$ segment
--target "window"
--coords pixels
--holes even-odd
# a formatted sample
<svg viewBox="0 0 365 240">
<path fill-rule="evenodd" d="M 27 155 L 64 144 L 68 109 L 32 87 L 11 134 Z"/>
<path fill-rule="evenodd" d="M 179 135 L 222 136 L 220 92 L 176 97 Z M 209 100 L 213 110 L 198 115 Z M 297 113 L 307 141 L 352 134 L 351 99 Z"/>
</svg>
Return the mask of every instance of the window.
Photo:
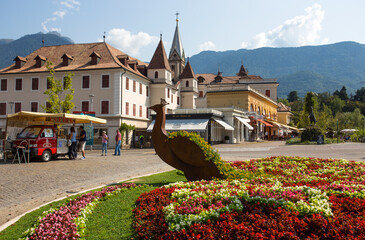
<svg viewBox="0 0 365 240">
<path fill-rule="evenodd" d="M 63 79 L 63 88 L 66 89 L 66 81 L 67 77 L 66 75 Z"/>
<path fill-rule="evenodd" d="M 129 115 L 129 102 L 126 102 L 126 115 Z"/>
<path fill-rule="evenodd" d="M 53 138 L 54 135 L 53 132 L 52 128 L 45 128 L 41 134 L 41 137 L 48 138 Z"/>
<path fill-rule="evenodd" d="M 146 96 L 149 96 L 149 88 L 150 87 L 146 86 Z"/>
<path fill-rule="evenodd" d="M 177 103 L 179 106 L 180 102 L 180 97 L 177 97 Z"/>
<path fill-rule="evenodd" d="M 6 103 L 0 103 L 0 115 L 6 115 Z"/>
<path fill-rule="evenodd" d="M 90 76 L 83 76 L 82 79 L 82 88 L 85 89 L 89 89 L 90 87 Z"/>
<path fill-rule="evenodd" d="M 270 97 L 270 90 L 266 90 L 265 93 L 266 96 L 269 97 Z"/>
<path fill-rule="evenodd" d="M 46 102 L 46 109 L 49 109 L 51 106 L 52 105 L 48 102 Z M 51 112 L 46 110 L 47 113 L 51 113 Z"/>
<path fill-rule="evenodd" d="M 189 81 L 186 81 L 186 87 L 189 87 Z"/>
<path fill-rule="evenodd" d="M 126 90 L 129 90 L 129 78 L 126 78 Z"/>
<path fill-rule="evenodd" d="M 131 80 L 133 81 L 133 92 L 136 92 L 136 81 Z"/>
<path fill-rule="evenodd" d="M 109 75 L 102 75 L 102 88 L 109 88 Z"/>
<path fill-rule="evenodd" d="M 146 118 L 150 117 L 149 116 L 148 112 L 149 113 L 148 108 L 146 108 L 146 109 Z"/>
<path fill-rule="evenodd" d="M 31 112 L 38 112 L 38 102 L 31 102 Z"/>
<path fill-rule="evenodd" d="M 51 82 L 47 77 L 47 89 L 50 89 L 51 87 Z"/>
<path fill-rule="evenodd" d="M 7 79 L 1 79 L 1 89 L 0 87 L 1 91 L 7 91 Z"/>
<path fill-rule="evenodd" d="M 136 104 L 133 104 L 133 116 L 136 116 Z"/>
<path fill-rule="evenodd" d="M 82 104 L 81 108 L 82 106 L 81 110 L 84 112 L 88 112 L 89 110 L 89 101 L 82 101 L 81 106 Z"/>
<path fill-rule="evenodd" d="M 199 97 L 203 97 L 203 91 L 199 91 Z"/>
<path fill-rule="evenodd" d="M 39 90 L 39 78 L 32 78 L 32 90 Z"/>
<path fill-rule="evenodd" d="M 15 90 L 17 91 L 21 91 L 22 89 L 22 80 L 23 79 L 19 78 L 17 80 L 16 78 L 16 83 Z"/>
<path fill-rule="evenodd" d="M 142 94 L 142 83 L 139 83 L 139 93 Z"/>
<path fill-rule="evenodd" d="M 18 102 L 16 103 L 15 104 L 15 113 L 22 111 L 21 110 L 21 104 L 22 103 Z"/>
<path fill-rule="evenodd" d="M 171 95 L 171 103 L 173 103 L 174 95 Z"/>
<path fill-rule="evenodd" d="M 142 106 L 140 104 L 139 113 L 139 117 L 142 117 Z"/>
<path fill-rule="evenodd" d="M 158 77 L 158 71 L 155 71 L 155 79 L 159 78 Z"/>
<path fill-rule="evenodd" d="M 101 101 L 101 114 L 109 114 L 109 101 Z"/>
<path fill-rule="evenodd" d="M 167 94 L 167 98 L 171 97 L 170 96 L 170 89 L 168 89 Z"/>
</svg>

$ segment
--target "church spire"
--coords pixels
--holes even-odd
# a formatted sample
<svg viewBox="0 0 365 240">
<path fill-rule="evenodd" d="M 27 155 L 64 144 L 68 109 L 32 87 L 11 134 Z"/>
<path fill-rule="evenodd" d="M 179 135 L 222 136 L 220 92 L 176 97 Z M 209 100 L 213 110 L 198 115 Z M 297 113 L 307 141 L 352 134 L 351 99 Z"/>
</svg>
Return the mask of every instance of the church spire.
<svg viewBox="0 0 365 240">
<path fill-rule="evenodd" d="M 172 45 L 170 51 L 169 55 L 169 59 L 173 58 L 174 57 L 174 53 L 176 50 L 176 53 L 180 59 L 185 61 L 185 57 L 184 50 L 182 44 L 182 42 L 180 36 L 178 23 L 179 21 L 178 17 L 179 13 L 177 11 L 176 16 L 176 25 L 175 32 Z"/>
</svg>

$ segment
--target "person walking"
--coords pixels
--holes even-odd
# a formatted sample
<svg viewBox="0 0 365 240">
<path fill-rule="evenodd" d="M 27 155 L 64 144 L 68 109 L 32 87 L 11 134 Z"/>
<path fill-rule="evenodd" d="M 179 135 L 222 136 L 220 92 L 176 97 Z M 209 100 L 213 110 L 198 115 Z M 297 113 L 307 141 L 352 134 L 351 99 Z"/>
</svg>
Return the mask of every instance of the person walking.
<svg viewBox="0 0 365 240">
<path fill-rule="evenodd" d="M 116 141 L 115 153 L 112 155 L 116 155 L 120 156 L 121 139 L 121 134 L 118 128 L 116 131 L 115 143 Z"/>
<path fill-rule="evenodd" d="M 69 138 L 71 141 L 71 146 L 69 148 L 69 157 L 71 160 L 75 160 L 77 157 L 77 153 L 76 149 L 77 143 L 75 127 L 71 127 L 70 132 L 71 130 L 70 136 L 69 134 Z"/>
<path fill-rule="evenodd" d="M 144 141 L 144 137 L 145 136 L 141 135 L 139 136 L 140 146 L 141 150 L 143 147 Z"/>
<path fill-rule="evenodd" d="M 108 137 L 105 130 L 104 132 L 103 130 L 102 135 L 102 153 L 101 155 L 102 157 L 105 151 L 105 156 L 107 156 L 107 149 Z"/>
<path fill-rule="evenodd" d="M 86 131 L 85 131 L 83 126 L 80 126 L 79 129 L 80 129 L 79 144 L 79 150 L 81 150 L 82 154 L 81 160 L 84 160 L 85 158 L 85 147 L 87 138 L 86 137 Z"/>
</svg>

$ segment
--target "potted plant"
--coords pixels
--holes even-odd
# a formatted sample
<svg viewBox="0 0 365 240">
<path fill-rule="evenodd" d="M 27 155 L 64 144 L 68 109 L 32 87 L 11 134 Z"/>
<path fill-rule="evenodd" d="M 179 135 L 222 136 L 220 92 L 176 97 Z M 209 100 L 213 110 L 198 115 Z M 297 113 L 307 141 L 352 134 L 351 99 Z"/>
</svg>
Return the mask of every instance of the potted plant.
<svg viewBox="0 0 365 240">
<path fill-rule="evenodd" d="M 229 143 L 230 137 L 227 135 L 224 137 L 225 143 Z"/>
</svg>

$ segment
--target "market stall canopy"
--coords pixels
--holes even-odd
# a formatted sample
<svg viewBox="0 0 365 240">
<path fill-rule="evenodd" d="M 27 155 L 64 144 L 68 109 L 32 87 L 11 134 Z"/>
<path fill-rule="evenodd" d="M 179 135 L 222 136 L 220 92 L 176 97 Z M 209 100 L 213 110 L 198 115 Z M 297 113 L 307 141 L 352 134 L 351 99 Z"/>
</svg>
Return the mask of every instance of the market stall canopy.
<svg viewBox="0 0 365 240">
<path fill-rule="evenodd" d="M 346 133 L 350 133 L 351 134 L 355 132 L 356 131 L 358 130 L 355 129 L 344 129 L 339 132 Z"/>
<path fill-rule="evenodd" d="M 235 116 L 236 120 L 237 119 L 243 124 L 250 130 L 254 130 L 254 128 L 249 124 L 250 120 L 251 119 L 246 119 L 241 117 Z"/>
<path fill-rule="evenodd" d="M 230 125 L 224 121 L 218 118 L 212 118 L 223 127 L 225 128 L 223 129 L 230 131 L 234 131 L 234 128 Z"/>
<path fill-rule="evenodd" d="M 209 119 L 166 119 L 165 126 L 165 130 L 168 131 L 178 131 L 182 130 L 189 131 L 205 131 L 206 128 L 208 123 Z M 155 120 L 153 120 L 147 129 L 147 131 L 152 131 L 155 123 Z"/>
<path fill-rule="evenodd" d="M 33 124 L 44 124 L 48 125 L 55 124 L 78 124 L 87 123 L 102 124 L 106 124 L 107 121 L 104 119 L 90 116 L 86 115 L 71 114 L 65 113 L 48 113 L 32 112 L 23 111 L 16 113 L 7 115 L 7 126 L 9 127 L 21 125 L 24 126 L 24 124 L 28 125 Z"/>
<path fill-rule="evenodd" d="M 256 119 L 259 121 L 263 124 L 268 127 L 274 127 L 272 125 L 265 121 L 260 119 Z"/>
</svg>

